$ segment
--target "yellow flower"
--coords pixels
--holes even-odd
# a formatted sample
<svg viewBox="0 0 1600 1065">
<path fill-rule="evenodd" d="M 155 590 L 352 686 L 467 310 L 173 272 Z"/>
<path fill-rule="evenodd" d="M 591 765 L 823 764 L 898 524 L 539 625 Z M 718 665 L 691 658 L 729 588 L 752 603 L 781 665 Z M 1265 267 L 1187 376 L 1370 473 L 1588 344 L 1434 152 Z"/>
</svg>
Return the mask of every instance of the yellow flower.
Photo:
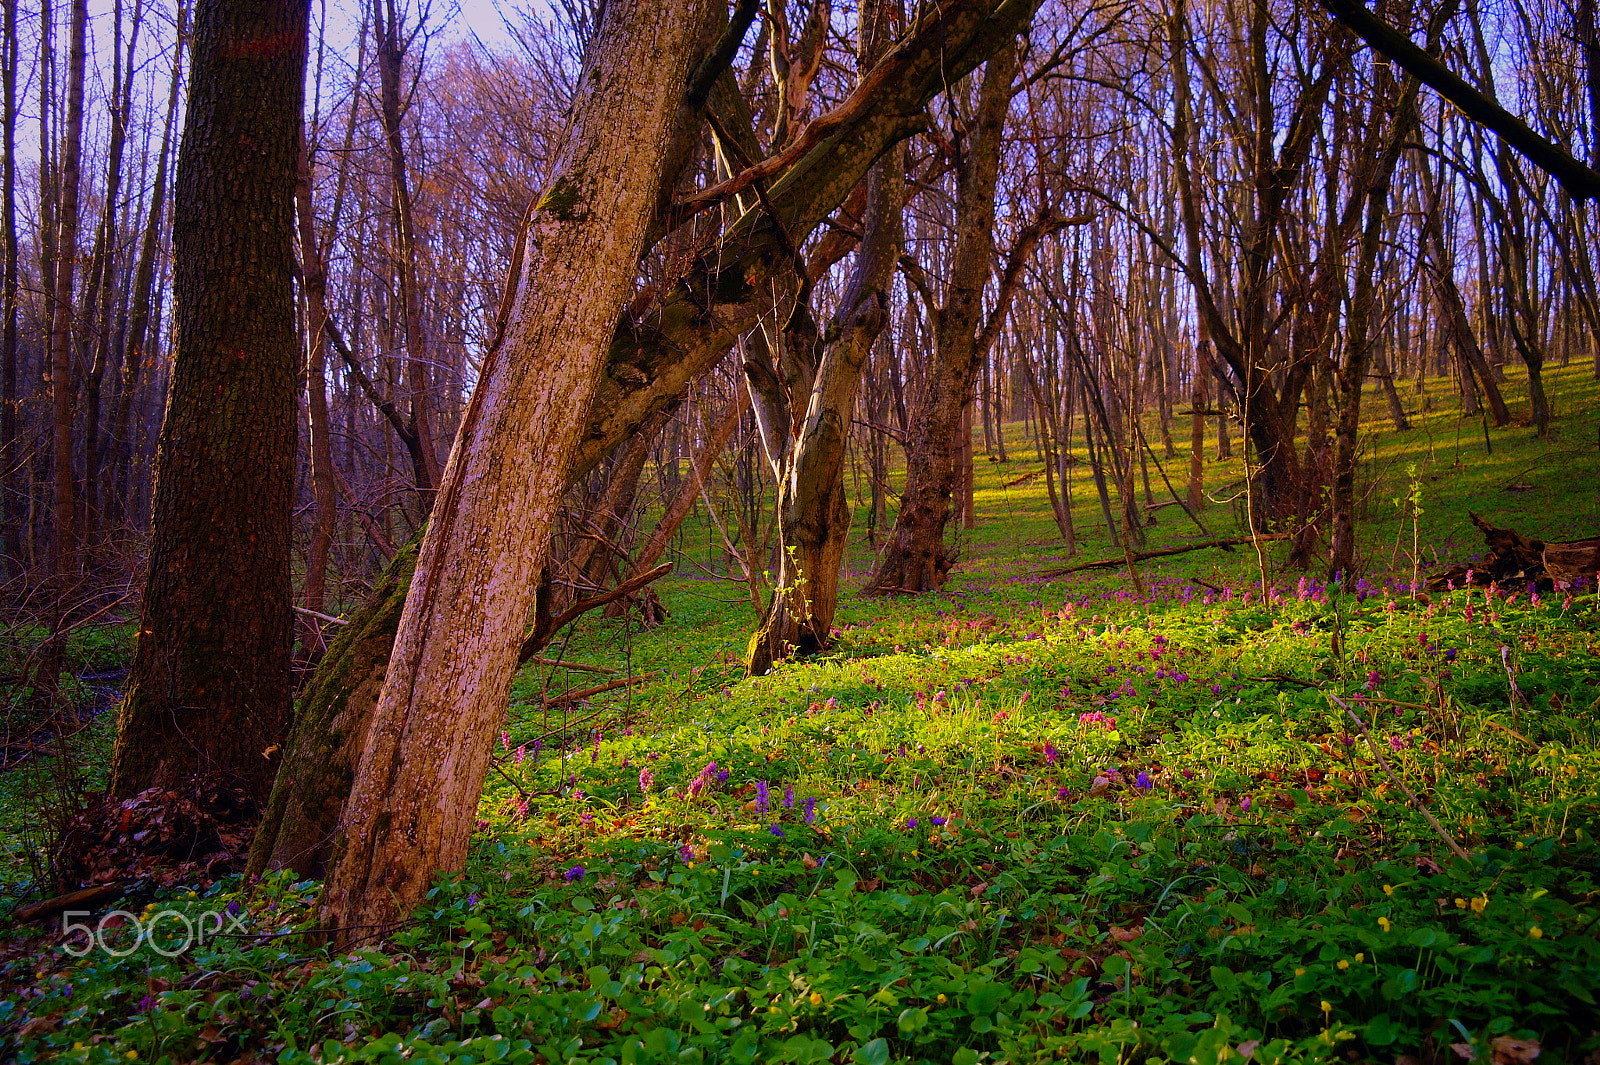
<svg viewBox="0 0 1600 1065">
<path fill-rule="evenodd" d="M 1305 974 L 1307 970 L 1303 967 L 1297 967 L 1294 971 L 1294 975 L 1297 977 L 1301 976 Z"/>
<path fill-rule="evenodd" d="M 1454 901 L 1455 907 L 1458 909 L 1465 909 L 1467 906 L 1467 901 L 1463 898 L 1457 897 Z"/>
<path fill-rule="evenodd" d="M 944 1004 L 948 1001 L 947 996 L 941 993 L 937 995 L 936 1000 L 937 1004 Z"/>
<path fill-rule="evenodd" d="M 1391 929 L 1391 921 L 1386 917 L 1381 917 L 1377 920 L 1380 926 L 1385 933 L 1389 932 Z"/>
<path fill-rule="evenodd" d="M 1386 896 L 1393 896 L 1395 889 L 1393 885 L 1389 884 L 1383 885 L 1383 890 Z"/>
<path fill-rule="evenodd" d="M 1327 1000 L 1322 1000 L 1320 1003 L 1321 1010 L 1326 1014 L 1331 1012 L 1332 1006 Z"/>
<path fill-rule="evenodd" d="M 1340 959 L 1337 963 L 1337 968 L 1341 970 L 1347 970 L 1350 966 L 1350 961 L 1346 959 Z"/>
<path fill-rule="evenodd" d="M 810 1004 L 814 1007 L 820 1007 L 823 1002 L 823 997 L 818 992 L 812 992 L 809 997 Z"/>
<path fill-rule="evenodd" d="M 1354 958 L 1356 963 L 1360 963 L 1364 962 L 1364 953 L 1357 953 Z"/>
<path fill-rule="evenodd" d="M 1543 937 L 1543 929 L 1538 926 L 1531 926 L 1529 930 L 1529 937 L 1537 940 Z"/>
<path fill-rule="evenodd" d="M 138 1057 L 138 1050 L 129 1050 L 125 1055 L 128 1060 L 136 1060 Z"/>
<path fill-rule="evenodd" d="M 1470 907 L 1474 913 L 1482 913 L 1485 911 L 1488 901 L 1486 894 L 1475 898 L 1470 901 Z"/>
</svg>

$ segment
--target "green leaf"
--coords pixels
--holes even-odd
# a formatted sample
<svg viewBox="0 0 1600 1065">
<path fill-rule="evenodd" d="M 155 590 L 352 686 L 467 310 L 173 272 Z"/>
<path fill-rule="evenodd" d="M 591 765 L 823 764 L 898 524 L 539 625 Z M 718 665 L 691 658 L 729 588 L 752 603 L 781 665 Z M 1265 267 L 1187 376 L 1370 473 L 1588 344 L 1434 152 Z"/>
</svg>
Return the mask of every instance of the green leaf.
<svg viewBox="0 0 1600 1065">
<path fill-rule="evenodd" d="M 852 1059 L 858 1065 L 887 1065 L 890 1059 L 890 1052 L 886 1038 L 878 1037 L 863 1045 L 854 1052 Z"/>
</svg>

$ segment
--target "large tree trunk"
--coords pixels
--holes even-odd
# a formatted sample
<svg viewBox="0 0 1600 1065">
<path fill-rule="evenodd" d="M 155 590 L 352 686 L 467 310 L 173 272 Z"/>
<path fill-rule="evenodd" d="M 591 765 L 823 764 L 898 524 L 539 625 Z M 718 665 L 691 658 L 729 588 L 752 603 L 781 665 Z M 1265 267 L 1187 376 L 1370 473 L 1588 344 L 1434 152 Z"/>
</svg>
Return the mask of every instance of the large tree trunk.
<svg viewBox="0 0 1600 1065">
<path fill-rule="evenodd" d="M 248 871 L 256 875 L 270 868 L 291 868 L 298 877 L 320 877 L 333 850 L 337 826 L 365 741 L 394 643 L 394 636 L 416 563 L 420 534 L 397 553 L 373 588 L 365 607 L 334 639 L 296 705 L 293 728 L 285 746 L 285 756 L 251 852 Z"/>
<path fill-rule="evenodd" d="M 136 657 L 119 715 L 110 789 L 119 798 L 202 775 L 218 775 L 261 802 L 267 798 L 291 707 L 290 512 L 295 452 L 295 395 L 298 360 L 293 293 L 293 195 L 302 106 L 309 0 L 215 0 L 196 11 L 192 84 L 175 188 L 178 211 L 173 229 L 175 317 L 179 344 L 159 448 L 153 537 Z"/>
<path fill-rule="evenodd" d="M 965 409 L 994 330 L 978 335 L 983 318 L 983 294 L 991 273 L 995 200 L 1001 142 L 1011 97 L 1011 83 L 1017 68 L 1016 47 L 1003 47 L 987 62 L 980 92 L 972 143 L 959 173 L 956 215 L 956 245 L 951 262 L 951 280 L 943 306 L 938 309 L 933 368 L 913 419 L 914 433 L 908 455 L 907 478 L 895 524 L 886 538 L 885 548 L 866 586 L 869 592 L 921 592 L 942 587 L 954 559 L 944 540 L 962 453 L 958 443 Z M 991 322 L 1002 320 L 1006 309 L 1003 304 L 991 311 Z"/>
<path fill-rule="evenodd" d="M 722 357 L 738 336 L 771 308 L 773 290 L 785 287 L 792 261 L 781 232 L 802 243 L 818 222 L 841 204 L 884 149 L 921 127 L 914 115 L 952 78 L 966 75 L 998 46 L 1009 41 L 1032 11 L 1032 0 L 961 0 L 927 14 L 873 74 L 872 109 L 857 113 L 773 184 L 768 199 L 778 213 L 776 220 L 762 211 L 749 212 L 723 240 L 721 255 L 696 261 L 689 276 L 667 293 L 656 316 L 639 322 L 624 314 L 611 336 L 606 373 L 590 406 L 581 444 L 566 469 L 564 489 L 584 477 L 605 454 Z M 380 641 L 393 641 L 401 602 L 410 588 L 402 566 L 396 591 L 372 598 L 352 617 L 349 629 L 369 632 L 374 642 L 336 641 L 317 674 L 340 679 L 336 692 L 376 692 L 390 656 Z M 352 770 L 367 742 L 353 715 L 341 716 L 353 730 L 334 737 L 311 724 L 295 730 L 285 760 L 341 761 Z M 659 554 L 698 493 L 697 487 L 685 488 L 643 550 L 635 571 Z M 258 837 L 256 854 L 293 854 L 309 841 L 333 839 L 336 825 L 329 819 L 277 844 L 266 831 Z M 298 779 L 287 770 L 280 772 L 272 803 L 297 802 Z M 345 713 L 337 695 L 315 715 L 302 714 L 309 723 Z M 720 447 L 703 454 L 696 466 L 701 480 Z M 731 435 L 738 420 L 731 414 L 718 435 Z M 338 810 L 329 805 L 320 816 L 337 818 Z M 308 870 L 328 861 L 325 849 Z M 319 801 L 314 795 L 304 802 L 309 811 Z M 315 682 L 306 700 L 320 698 Z"/>
<path fill-rule="evenodd" d="M 612 0 L 583 74 L 572 132 L 522 239 L 524 262 L 504 340 L 489 353 L 440 485 L 368 738 L 341 825 L 343 837 L 322 899 L 321 920 L 337 930 L 390 928 L 420 901 L 435 871 L 462 865 L 478 801 L 559 501 L 614 324 L 632 279 L 654 205 L 669 131 L 706 17 L 721 14 L 710 3 L 658 5 Z"/>
</svg>

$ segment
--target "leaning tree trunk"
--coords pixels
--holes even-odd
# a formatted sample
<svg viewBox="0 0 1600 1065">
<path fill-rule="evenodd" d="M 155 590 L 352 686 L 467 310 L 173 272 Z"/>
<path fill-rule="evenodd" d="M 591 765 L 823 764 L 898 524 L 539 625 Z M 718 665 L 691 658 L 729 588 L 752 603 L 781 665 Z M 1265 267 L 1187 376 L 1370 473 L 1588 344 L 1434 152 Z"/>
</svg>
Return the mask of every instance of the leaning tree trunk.
<svg viewBox="0 0 1600 1065">
<path fill-rule="evenodd" d="M 641 321 L 622 315 L 612 335 L 606 375 L 591 405 L 581 444 L 568 465 L 564 484 L 568 487 L 587 474 L 607 452 L 680 394 L 689 380 L 720 361 L 737 337 L 771 309 L 773 291 L 784 287 L 793 258 L 788 241 L 804 241 L 818 223 L 843 202 L 883 150 L 921 128 L 920 110 L 953 78 L 963 77 L 1014 35 L 1032 11 L 1032 0 L 960 0 L 925 14 L 873 75 L 868 108 L 851 111 L 851 117 L 776 180 L 767 197 L 778 217 L 750 211 L 723 240 L 721 255 L 696 260 L 688 276 L 664 296 L 659 317 Z M 271 804 L 300 803 L 303 811 L 319 811 L 300 823 L 268 824 L 256 837 L 257 870 L 313 847 L 315 852 L 294 861 L 311 876 L 329 862 L 341 809 L 367 737 L 358 714 L 346 713 L 342 700 L 381 688 L 398 618 L 410 584 L 404 565 L 395 569 L 397 586 L 367 600 L 345 631 L 368 631 L 373 642 L 337 639 L 316 674 L 337 682 L 322 699 L 323 682 L 314 680 L 299 709 L 284 761 L 313 766 L 326 762 L 343 766 L 345 792 L 337 806 L 297 797 L 301 781 L 287 769 L 279 774 Z M 644 548 L 629 579 L 667 544 L 673 523 L 666 519 Z M 697 488 L 675 503 L 668 517 L 680 521 Z M 331 730 L 317 725 L 335 719 L 349 726 Z M 506 327 L 504 305 L 496 330 Z M 702 456 L 707 469 L 715 451 Z M 732 422 L 718 432 L 731 436 Z"/>
<path fill-rule="evenodd" d="M 176 784 L 201 775 L 219 775 L 260 803 L 267 798 L 291 708 L 290 510 L 295 458 L 295 397 L 298 363 L 293 286 L 293 196 L 302 106 L 309 0 L 220 0 L 199 6 L 194 27 L 192 87 L 175 183 L 174 265 L 175 323 L 179 341 L 159 447 L 153 538 L 135 661 L 119 714 L 110 790 L 123 798 L 156 784 Z"/>
<path fill-rule="evenodd" d="M 958 176 L 957 231 L 949 291 L 937 315 L 934 366 L 912 422 L 915 427 L 908 458 L 907 478 L 897 517 L 866 590 L 923 592 L 943 585 L 954 559 L 944 540 L 960 456 L 957 441 L 963 413 L 984 356 L 976 332 L 982 319 L 984 289 L 990 276 L 1001 137 L 1010 103 L 1012 79 L 1017 68 L 1016 48 L 1008 45 L 988 61 L 982 83 L 973 143 Z M 995 308 L 993 321 L 1003 318 L 1005 307 Z"/>
<path fill-rule="evenodd" d="M 556 512 L 617 315 L 632 280 L 655 200 L 669 130 L 706 17 L 720 13 L 709 3 L 652 4 L 612 0 L 580 83 L 572 131 L 555 169 L 556 176 L 531 214 L 522 253 L 525 258 L 505 338 L 487 357 L 440 486 L 342 825 L 342 837 L 320 906 L 323 925 L 341 930 L 390 928 L 420 902 L 435 872 L 462 866 L 470 832 Z"/>
</svg>

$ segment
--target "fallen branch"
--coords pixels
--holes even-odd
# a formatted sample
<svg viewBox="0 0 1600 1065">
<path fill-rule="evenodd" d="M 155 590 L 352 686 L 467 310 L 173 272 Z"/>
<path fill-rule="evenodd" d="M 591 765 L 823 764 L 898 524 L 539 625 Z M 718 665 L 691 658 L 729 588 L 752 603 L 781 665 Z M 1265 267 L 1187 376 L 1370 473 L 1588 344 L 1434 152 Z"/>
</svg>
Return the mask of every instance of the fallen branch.
<svg viewBox="0 0 1600 1065">
<path fill-rule="evenodd" d="M 1218 539 L 1195 544 L 1138 552 L 1128 556 L 1118 556 L 1047 571 L 1036 575 L 1040 578 L 1054 578 L 1093 568 L 1109 568 L 1126 565 L 1131 561 L 1136 562 L 1178 555 L 1198 550 L 1216 548 L 1229 549 L 1233 546 L 1290 539 L 1293 534 L 1285 533 L 1256 535 Z"/>
<path fill-rule="evenodd" d="M 562 660 L 533 657 L 526 662 L 539 665 L 557 666 L 572 670 L 578 670 L 606 674 L 614 674 L 619 671 L 612 668 L 583 664 Z"/>
<path fill-rule="evenodd" d="M 1399 777 L 1388 763 L 1364 722 L 1345 701 L 1330 692 L 1326 692 L 1328 698 L 1339 705 L 1356 725 L 1366 740 L 1378 763 L 1395 786 L 1406 795 L 1409 803 L 1420 812 L 1457 857 L 1469 859 L 1470 855 L 1458 844 L 1431 812 L 1427 806 Z"/>
<path fill-rule="evenodd" d="M 1039 470 L 1024 474 L 1010 481 L 1004 483 L 1004 487 L 1008 488 L 1018 486 L 1044 474 L 1047 471 L 1042 466 Z"/>
<path fill-rule="evenodd" d="M 133 885 L 127 881 L 88 887 L 18 908 L 12 915 L 13 923 L 24 924 L 46 920 L 70 908 L 92 907 L 100 902 L 119 897 L 127 893 Z"/>
<path fill-rule="evenodd" d="M 616 679 L 594 687 L 573 691 L 544 701 L 546 706 L 553 706 L 584 699 L 613 690 L 648 680 L 661 675 L 665 670 L 656 670 L 646 673 Z"/>
<path fill-rule="evenodd" d="M 296 612 L 317 618 L 330 623 L 340 625 L 348 625 L 350 621 L 296 605 L 292 605 L 291 609 Z"/>
<path fill-rule="evenodd" d="M 1539 745 L 1524 735 L 1512 728 L 1492 719 L 1485 719 L 1486 723 L 1499 729 L 1526 743 L 1531 747 L 1538 749 Z"/>
</svg>

